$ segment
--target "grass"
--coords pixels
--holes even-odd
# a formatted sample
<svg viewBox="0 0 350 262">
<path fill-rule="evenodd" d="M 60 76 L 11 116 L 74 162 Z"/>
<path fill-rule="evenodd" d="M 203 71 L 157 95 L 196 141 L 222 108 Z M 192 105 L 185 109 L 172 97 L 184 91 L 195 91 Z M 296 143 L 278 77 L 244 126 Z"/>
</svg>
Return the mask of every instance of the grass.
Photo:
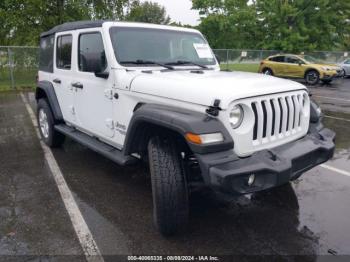
<svg viewBox="0 0 350 262">
<path fill-rule="evenodd" d="M 31 69 L 14 70 L 13 74 L 14 78 L 15 90 L 20 90 L 25 89 L 34 88 L 36 84 L 36 81 L 37 69 Z M 9 91 L 14 90 L 12 87 L 10 75 L 9 68 L 0 68 L 0 91 Z"/>
<path fill-rule="evenodd" d="M 259 68 L 259 64 L 253 63 L 242 63 L 230 64 L 222 63 L 220 66 L 222 70 L 239 71 L 250 72 L 257 73 Z"/>
</svg>

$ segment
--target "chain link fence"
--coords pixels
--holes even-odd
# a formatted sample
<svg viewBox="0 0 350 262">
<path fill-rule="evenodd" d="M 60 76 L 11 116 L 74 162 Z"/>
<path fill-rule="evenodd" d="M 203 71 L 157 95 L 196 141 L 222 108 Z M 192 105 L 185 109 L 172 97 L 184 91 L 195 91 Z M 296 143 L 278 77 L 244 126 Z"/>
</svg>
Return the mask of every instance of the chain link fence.
<svg viewBox="0 0 350 262">
<path fill-rule="evenodd" d="M 30 88 L 35 87 L 39 61 L 39 51 L 38 47 L 12 46 L 0 46 L 0 90 L 9 90 L 19 88 Z M 282 53 L 281 51 L 273 50 L 245 50 L 223 49 L 213 49 L 214 52 L 220 60 L 220 65 L 222 70 L 231 70 L 257 72 L 258 70 L 260 61 L 271 55 Z M 341 62 L 350 56 L 350 52 L 323 52 L 305 52 L 304 55 L 309 55 L 320 61 L 326 63 L 335 64 Z"/>
<path fill-rule="evenodd" d="M 0 46 L 0 90 L 14 89 L 19 88 L 31 88 L 35 86 L 36 82 L 36 77 L 38 69 L 39 59 L 39 49 L 36 47 L 27 47 L 19 46 L 21 47 L 11 46 Z"/>
<path fill-rule="evenodd" d="M 243 71 L 258 72 L 259 65 L 262 60 L 272 55 L 283 54 L 283 52 L 275 50 L 246 50 L 224 49 L 213 49 L 214 53 L 216 54 L 220 61 L 221 69 L 226 70 L 234 70 Z M 322 51 L 318 51 L 314 52 L 303 52 L 297 55 L 310 56 L 317 60 L 321 63 L 334 64 L 340 63 L 346 59 L 350 57 L 350 52 L 345 51 L 340 52 Z"/>
</svg>

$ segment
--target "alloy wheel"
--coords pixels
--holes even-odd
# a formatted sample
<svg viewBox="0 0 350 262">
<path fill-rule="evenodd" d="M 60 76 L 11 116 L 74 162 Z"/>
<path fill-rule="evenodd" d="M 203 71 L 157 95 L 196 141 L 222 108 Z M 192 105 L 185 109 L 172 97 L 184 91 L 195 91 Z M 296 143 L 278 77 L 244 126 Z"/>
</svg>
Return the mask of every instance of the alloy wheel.
<svg viewBox="0 0 350 262">
<path fill-rule="evenodd" d="M 49 137 L 49 125 L 48 121 L 47 116 L 43 109 L 41 108 L 39 111 L 39 123 L 41 132 L 45 139 Z"/>
</svg>

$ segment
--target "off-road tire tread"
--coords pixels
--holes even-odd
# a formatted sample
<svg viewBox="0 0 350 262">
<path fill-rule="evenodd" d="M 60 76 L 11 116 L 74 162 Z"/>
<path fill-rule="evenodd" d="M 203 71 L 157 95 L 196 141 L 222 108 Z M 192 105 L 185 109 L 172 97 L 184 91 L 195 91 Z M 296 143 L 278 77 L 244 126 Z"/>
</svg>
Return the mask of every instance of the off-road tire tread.
<svg viewBox="0 0 350 262">
<path fill-rule="evenodd" d="M 152 184 L 153 202 L 153 212 L 155 225 L 161 233 L 162 235 L 167 236 L 183 231 L 186 227 L 188 223 L 189 209 L 189 205 L 187 184 L 181 157 L 175 143 L 171 138 L 163 136 L 156 136 L 151 138 L 148 144 L 148 150 L 150 167 Z"/>
</svg>

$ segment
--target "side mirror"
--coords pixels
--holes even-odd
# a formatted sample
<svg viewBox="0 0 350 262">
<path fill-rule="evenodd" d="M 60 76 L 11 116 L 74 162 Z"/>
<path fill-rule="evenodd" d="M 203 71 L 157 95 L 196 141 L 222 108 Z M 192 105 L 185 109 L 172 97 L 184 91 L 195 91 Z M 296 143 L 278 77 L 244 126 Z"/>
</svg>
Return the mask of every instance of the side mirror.
<svg viewBox="0 0 350 262">
<path fill-rule="evenodd" d="M 220 57 L 216 54 L 215 53 L 215 57 L 218 63 L 219 63 L 220 65 L 221 61 Z"/>
<path fill-rule="evenodd" d="M 103 78 L 104 79 L 108 79 L 109 75 L 109 72 L 104 71 L 102 72 L 96 72 L 94 73 L 96 77 Z"/>
</svg>

